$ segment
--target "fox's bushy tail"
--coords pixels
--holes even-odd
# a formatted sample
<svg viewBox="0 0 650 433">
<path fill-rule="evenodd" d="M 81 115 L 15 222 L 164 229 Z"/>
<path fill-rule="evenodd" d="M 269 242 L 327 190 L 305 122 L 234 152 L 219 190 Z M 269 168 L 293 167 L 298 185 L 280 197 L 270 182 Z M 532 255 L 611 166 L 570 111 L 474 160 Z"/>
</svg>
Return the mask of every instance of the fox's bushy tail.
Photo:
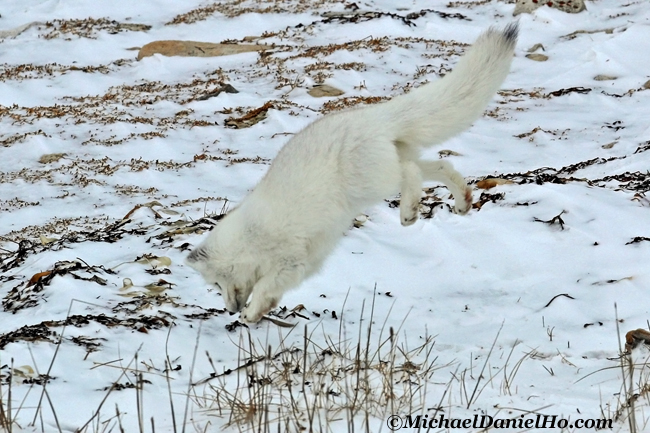
<svg viewBox="0 0 650 433">
<path fill-rule="evenodd" d="M 482 114 L 491 99 L 504 81 L 510 69 L 518 34 L 518 23 L 511 23 L 502 30 L 491 28 L 481 34 L 474 44 L 460 60 L 452 71 L 440 80 L 424 85 L 408 94 L 395 98 L 386 104 L 387 111 L 391 117 L 390 122 L 395 122 L 397 134 L 395 141 L 412 146 L 430 146 L 440 143 L 465 130 Z"/>
</svg>

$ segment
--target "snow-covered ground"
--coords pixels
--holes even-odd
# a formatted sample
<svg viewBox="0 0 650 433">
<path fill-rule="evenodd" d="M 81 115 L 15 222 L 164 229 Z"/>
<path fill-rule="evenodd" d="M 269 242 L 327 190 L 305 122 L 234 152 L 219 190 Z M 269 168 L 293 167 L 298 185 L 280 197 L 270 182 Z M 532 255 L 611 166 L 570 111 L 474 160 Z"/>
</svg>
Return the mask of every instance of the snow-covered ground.
<svg viewBox="0 0 650 433">
<path fill-rule="evenodd" d="M 367 211 L 367 222 L 350 229 L 321 272 L 284 297 L 277 318 L 297 325 L 291 329 L 266 320 L 249 328 L 237 325 L 218 295 L 182 262 L 189 249 L 201 241 L 222 211 L 239 202 L 263 175 L 274 156 L 290 136 L 326 112 L 397 95 L 447 72 L 483 29 L 513 22 L 514 3 L 372 0 L 360 2 L 277 0 L 242 0 L 226 2 L 170 1 L 5 0 L 0 7 L 0 32 L 37 22 L 23 32 L 0 43 L 0 279 L 3 310 L 0 315 L 1 426 L 28 431 L 222 431 L 268 431 L 324 430 L 388 431 L 387 416 L 414 414 L 463 418 L 484 414 L 499 418 L 533 419 L 538 414 L 570 419 L 613 418 L 615 431 L 629 431 L 627 400 L 632 391 L 638 432 L 648 430 L 646 349 L 635 349 L 636 370 L 624 385 L 619 342 L 627 331 L 648 327 L 650 274 L 650 124 L 650 8 L 645 0 L 587 2 L 588 10 L 571 16 L 545 6 L 520 18 L 521 33 L 511 73 L 485 115 L 466 132 L 426 154 L 431 159 L 446 157 L 475 185 L 475 207 L 466 217 L 450 213 L 451 197 L 443 186 L 430 185 L 423 203 L 439 203 L 412 227 L 402 228 L 394 196 Z M 136 62 L 136 47 L 164 39 L 268 44 L 267 52 L 203 58 L 151 56 Z M 346 92 L 340 97 L 314 98 L 307 91 L 323 82 Z M 248 127 L 234 128 L 227 125 L 270 102 Z M 485 191 L 476 182 L 487 176 L 511 181 Z M 201 99 L 227 83 L 239 91 Z M 548 56 L 545 62 L 525 57 L 539 43 L 534 53 Z"/>
</svg>

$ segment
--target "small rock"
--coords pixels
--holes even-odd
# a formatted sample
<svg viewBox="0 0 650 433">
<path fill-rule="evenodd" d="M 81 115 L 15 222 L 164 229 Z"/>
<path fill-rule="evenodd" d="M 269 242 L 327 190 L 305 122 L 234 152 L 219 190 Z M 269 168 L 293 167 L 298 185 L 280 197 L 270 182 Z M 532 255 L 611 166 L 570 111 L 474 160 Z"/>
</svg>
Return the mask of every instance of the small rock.
<svg viewBox="0 0 650 433">
<path fill-rule="evenodd" d="M 47 164 L 59 161 L 59 160 L 67 155 L 66 153 L 54 153 L 52 154 L 48 154 L 44 155 L 39 158 L 39 162 L 43 164 Z"/>
<path fill-rule="evenodd" d="M 498 185 L 511 184 L 515 183 L 511 180 L 499 178 L 487 178 L 485 179 L 477 182 L 476 184 L 477 188 L 484 189 L 488 190 Z"/>
<path fill-rule="evenodd" d="M 344 92 L 334 87 L 324 84 L 322 85 L 317 85 L 310 89 L 308 92 L 311 96 L 316 97 L 332 97 L 339 96 L 344 94 Z"/>
<path fill-rule="evenodd" d="M 526 57 L 532 60 L 541 62 L 546 61 L 550 58 L 549 57 L 543 54 L 533 53 L 531 54 L 527 54 Z"/>
<path fill-rule="evenodd" d="M 597 81 L 608 81 L 615 80 L 619 77 L 607 75 L 598 74 L 600 75 L 596 75 L 593 79 Z"/>
<path fill-rule="evenodd" d="M 618 142 L 619 141 L 615 141 L 610 143 L 602 145 L 601 147 L 604 149 L 610 149 L 614 147 Z"/>
<path fill-rule="evenodd" d="M 129 278 L 124 278 L 123 281 L 123 287 L 120 289 L 121 291 L 126 290 L 132 287 L 133 287 L 133 283 L 131 279 Z"/>
<path fill-rule="evenodd" d="M 368 215 L 362 214 L 361 214 L 354 219 L 353 224 L 355 228 L 360 228 L 369 220 Z"/>
<path fill-rule="evenodd" d="M 535 10 L 544 5 L 554 8 L 567 13 L 578 13 L 586 9 L 586 7 L 583 0 L 541 1 L 543 0 L 516 0 L 515 10 L 513 12 L 513 16 L 516 16 L 522 13 L 531 13 Z"/>
<path fill-rule="evenodd" d="M 269 46 L 250 44 L 252 45 L 225 44 L 191 41 L 169 40 L 165 41 L 154 41 L 143 46 L 140 50 L 137 57 L 138 60 L 156 54 L 161 54 L 165 56 L 179 56 L 202 57 L 224 56 L 247 52 L 262 51 L 269 49 Z"/>
</svg>

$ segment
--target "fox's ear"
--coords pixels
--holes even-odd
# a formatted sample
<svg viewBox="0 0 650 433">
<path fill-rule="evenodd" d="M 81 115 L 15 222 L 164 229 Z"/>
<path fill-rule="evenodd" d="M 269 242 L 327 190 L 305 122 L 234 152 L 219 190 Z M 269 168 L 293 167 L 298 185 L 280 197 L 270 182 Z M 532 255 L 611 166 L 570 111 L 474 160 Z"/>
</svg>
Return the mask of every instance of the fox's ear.
<svg viewBox="0 0 650 433">
<path fill-rule="evenodd" d="M 209 254 L 206 248 L 201 245 L 190 252 L 186 260 L 189 265 L 209 260 Z"/>
</svg>

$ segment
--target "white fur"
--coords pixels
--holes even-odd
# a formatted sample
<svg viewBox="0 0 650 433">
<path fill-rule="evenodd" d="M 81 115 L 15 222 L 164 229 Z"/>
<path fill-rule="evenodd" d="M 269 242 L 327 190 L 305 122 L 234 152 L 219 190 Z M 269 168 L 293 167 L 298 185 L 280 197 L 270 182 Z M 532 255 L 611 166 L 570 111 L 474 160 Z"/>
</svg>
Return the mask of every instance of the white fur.
<svg viewBox="0 0 650 433">
<path fill-rule="evenodd" d="M 289 141 L 278 154 L 264 178 L 242 202 L 219 222 L 207 239 L 188 256 L 187 263 L 200 272 L 208 283 L 218 285 L 228 310 L 232 312 L 241 311 L 242 319 L 256 323 L 269 311 L 277 306 L 284 292 L 300 284 L 306 277 L 317 272 L 355 216 L 368 207 L 401 191 L 400 217 L 402 225 L 410 225 L 417 220 L 423 180 L 439 181 L 446 185 L 455 198 L 457 213 L 465 214 L 471 206 L 471 193 L 462 176 L 447 161 L 423 161 L 419 159 L 420 148 L 438 144 L 463 131 L 480 116 L 508 73 L 516 41 L 517 25 L 510 25 L 503 31 L 490 29 L 481 35 L 474 45 L 447 76 L 388 102 L 328 115 L 308 126 Z"/>
</svg>

